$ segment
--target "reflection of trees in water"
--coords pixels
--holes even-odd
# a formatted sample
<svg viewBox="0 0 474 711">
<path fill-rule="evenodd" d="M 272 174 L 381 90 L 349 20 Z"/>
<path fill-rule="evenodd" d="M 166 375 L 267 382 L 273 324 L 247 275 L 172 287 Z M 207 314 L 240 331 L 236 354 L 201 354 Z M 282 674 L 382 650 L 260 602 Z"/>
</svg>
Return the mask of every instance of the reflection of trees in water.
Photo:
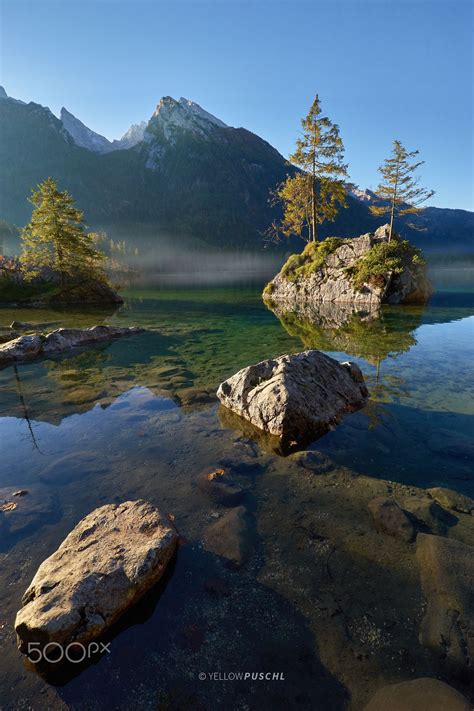
<svg viewBox="0 0 474 711">
<path fill-rule="evenodd" d="M 369 418 L 371 427 L 376 427 L 384 413 L 383 404 L 391 402 L 402 394 L 406 395 L 406 384 L 403 378 L 390 374 L 385 375 L 381 382 L 381 365 L 388 357 L 395 358 L 408 350 L 417 343 L 414 332 L 421 325 L 425 306 L 404 307 L 398 306 L 379 309 L 356 309 L 350 304 L 334 304 L 300 305 L 289 310 L 288 306 L 272 304 L 271 308 L 287 332 L 292 336 L 300 338 L 305 348 L 326 351 L 338 351 L 346 353 L 351 356 L 363 359 L 376 368 L 375 382 L 369 383 L 371 398 L 364 408 L 364 412 Z"/>
<path fill-rule="evenodd" d="M 299 337 L 306 348 L 327 351 L 342 351 L 356 357 L 362 358 L 379 369 L 381 362 L 388 357 L 396 357 L 417 344 L 414 332 L 421 324 L 424 307 L 385 307 L 381 310 L 356 310 L 350 305 L 334 304 L 304 305 L 290 309 L 282 305 L 273 304 L 271 308 L 286 330 L 292 336 Z"/>
<path fill-rule="evenodd" d="M 17 366 L 16 364 L 13 364 L 13 367 L 17 389 L 22 411 L 23 413 L 23 417 L 26 421 L 31 438 L 34 448 L 41 452 L 40 448 L 39 448 L 29 415 L 28 410 L 24 396 L 21 382 Z"/>
</svg>

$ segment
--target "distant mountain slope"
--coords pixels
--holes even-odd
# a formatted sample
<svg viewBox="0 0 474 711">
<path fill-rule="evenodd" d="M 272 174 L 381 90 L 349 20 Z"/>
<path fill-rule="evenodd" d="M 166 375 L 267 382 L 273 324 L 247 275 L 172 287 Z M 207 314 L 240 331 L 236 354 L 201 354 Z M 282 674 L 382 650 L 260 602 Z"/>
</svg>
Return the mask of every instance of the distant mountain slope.
<svg viewBox="0 0 474 711">
<path fill-rule="evenodd" d="M 169 97 L 162 98 L 149 121 L 132 127 L 121 139 L 113 142 L 94 132 L 64 109 L 60 120 L 47 108 L 32 102 L 28 104 L 9 98 L 0 88 L 0 218 L 21 226 L 30 218 L 31 207 L 27 201 L 31 188 L 48 176 L 55 177 L 61 188 L 71 191 L 93 227 L 125 224 L 154 226 L 164 234 L 190 237 L 213 246 L 252 247 L 259 249 L 263 246 L 261 233 L 278 214 L 268 201 L 270 191 L 294 170 L 270 144 L 244 128 L 232 128 L 193 102 L 183 98 L 177 101 Z M 474 214 L 466 211 L 429 208 L 417 219 L 424 232 L 415 231 L 406 226 L 402 231 L 418 244 L 436 249 L 465 250 L 471 247 L 474 230 Z M 336 222 L 324 226 L 320 235 L 356 236 L 381 224 L 369 213 L 370 193 L 359 191 L 348 196 L 349 207 L 341 212 Z"/>
</svg>

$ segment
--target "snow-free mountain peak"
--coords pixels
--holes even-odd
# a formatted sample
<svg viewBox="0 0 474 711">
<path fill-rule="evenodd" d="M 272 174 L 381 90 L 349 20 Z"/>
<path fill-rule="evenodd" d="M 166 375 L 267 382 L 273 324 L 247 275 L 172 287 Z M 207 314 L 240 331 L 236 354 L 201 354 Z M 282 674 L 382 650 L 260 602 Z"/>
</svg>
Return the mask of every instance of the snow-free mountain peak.
<svg viewBox="0 0 474 711">
<path fill-rule="evenodd" d="M 156 128 L 159 127 L 163 130 L 164 135 L 167 140 L 173 138 L 173 134 L 176 128 L 187 130 L 204 135 L 206 135 L 215 127 L 224 128 L 228 127 L 225 123 L 205 110 L 199 105 L 192 101 L 182 97 L 178 101 L 169 95 L 161 98 L 150 120 L 147 131 L 154 133 Z"/>
<path fill-rule="evenodd" d="M 6 100 L 19 104 L 24 104 L 26 103 L 20 100 L 9 97 L 4 87 L 0 85 L 0 100 Z"/>
<path fill-rule="evenodd" d="M 111 142 L 105 137 L 97 133 L 90 129 L 64 107 L 62 107 L 60 117 L 63 125 L 77 145 L 85 148 L 94 152 L 103 153 L 108 152 L 113 149 Z"/>
<path fill-rule="evenodd" d="M 64 127 L 71 136 L 76 144 L 93 152 L 103 153 L 130 148 L 142 141 L 147 123 L 144 121 L 139 124 L 133 124 L 124 134 L 121 139 L 110 141 L 105 137 L 97 133 L 90 129 L 76 117 L 65 108 L 61 108 L 61 120 Z"/>
<path fill-rule="evenodd" d="M 132 124 L 128 130 L 124 133 L 120 140 L 114 140 L 112 145 L 116 148 L 124 149 L 132 147 L 143 140 L 145 130 L 147 126 L 147 121 L 142 121 L 136 124 Z"/>
</svg>

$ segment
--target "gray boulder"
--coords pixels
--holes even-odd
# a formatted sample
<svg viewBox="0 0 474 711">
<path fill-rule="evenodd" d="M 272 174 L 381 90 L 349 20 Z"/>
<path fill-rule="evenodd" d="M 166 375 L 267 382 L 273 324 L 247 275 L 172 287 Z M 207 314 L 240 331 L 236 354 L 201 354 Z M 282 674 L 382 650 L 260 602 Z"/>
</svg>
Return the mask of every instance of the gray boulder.
<svg viewBox="0 0 474 711">
<path fill-rule="evenodd" d="M 369 395 L 362 374 L 356 363 L 341 363 L 318 351 L 313 350 L 291 355 L 286 355 L 255 364 L 241 370 L 219 386 L 217 396 L 223 405 L 250 422 L 258 429 L 277 437 L 285 444 L 304 444 L 325 433 L 344 415 L 362 407 Z"/>
<path fill-rule="evenodd" d="M 96 343 L 105 342 L 120 337 L 141 333 L 144 329 L 137 327 L 117 327 L 102 325 L 86 329 L 76 329 L 60 328 L 46 335 L 43 342 L 43 354 L 48 355 L 58 353 L 73 348 Z"/>
<path fill-rule="evenodd" d="M 324 263 L 309 275 L 290 280 L 281 272 L 265 287 L 264 298 L 272 303 L 291 305 L 298 303 L 328 303 L 351 304 L 356 307 L 364 307 L 376 310 L 382 304 L 412 303 L 425 302 L 431 293 L 431 287 L 426 275 L 426 270 L 421 266 L 406 267 L 400 275 L 390 272 L 357 290 L 352 283 L 349 270 L 360 258 L 365 256 L 373 246 L 388 241 L 389 225 L 384 225 L 372 233 L 368 233 L 356 238 L 341 240 L 341 245 L 325 258 Z"/>
<path fill-rule="evenodd" d="M 48 356 L 63 352 L 70 349 L 107 341 L 116 338 L 141 333 L 144 329 L 136 327 L 95 326 L 87 329 L 73 329 L 61 328 L 45 335 L 41 334 L 25 335 L 0 345 L 0 367 L 16 362 L 28 360 L 41 356 Z"/>
<path fill-rule="evenodd" d="M 363 711 L 470 711 L 471 707 L 466 698 L 455 689 L 443 682 L 432 678 L 421 678 L 384 687 L 377 692 Z"/>
<path fill-rule="evenodd" d="M 417 538 L 416 556 L 418 561 L 423 592 L 427 602 L 426 612 L 420 628 L 420 643 L 434 650 L 448 666 L 450 671 L 462 673 L 474 671 L 474 549 L 456 540 L 420 533 Z"/>
<path fill-rule="evenodd" d="M 29 642 L 39 643 L 41 647 L 50 642 L 66 645 L 72 642 L 85 643 L 102 634 L 163 576 L 177 546 L 177 532 L 169 522 L 163 519 L 157 509 L 147 502 L 140 500 L 102 506 L 82 519 L 51 556 L 42 563 L 22 599 L 22 607 L 17 614 L 15 624 L 19 649 L 27 653 Z"/>
<path fill-rule="evenodd" d="M 38 335 L 24 335 L 0 345 L 0 366 L 9 364 L 16 361 L 24 361 L 33 359 L 41 354 L 42 348 L 42 338 Z"/>
</svg>

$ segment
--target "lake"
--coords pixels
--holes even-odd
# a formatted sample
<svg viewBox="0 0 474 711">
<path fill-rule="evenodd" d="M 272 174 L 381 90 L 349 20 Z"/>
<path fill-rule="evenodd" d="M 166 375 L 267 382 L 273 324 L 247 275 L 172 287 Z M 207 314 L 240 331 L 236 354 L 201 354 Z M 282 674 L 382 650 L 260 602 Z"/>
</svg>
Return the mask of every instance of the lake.
<svg viewBox="0 0 474 711">
<path fill-rule="evenodd" d="M 385 307 L 378 318 L 325 309 L 318 319 L 271 311 L 260 299 L 261 286 L 130 289 L 118 310 L 0 309 L 0 327 L 16 320 L 45 324 L 46 329 L 102 323 L 145 326 L 146 333 L 61 357 L 9 367 L 0 372 L 0 487 L 6 496 L 13 488 L 28 490 L 16 510 L 0 514 L 0 672 L 0 709 L 212 709 L 362 709 L 376 690 L 386 684 L 423 676 L 438 676 L 468 695 L 464 680 L 452 679 L 417 640 L 424 602 L 412 546 L 374 531 L 366 505 L 373 496 L 391 494 L 402 504 L 421 496 L 424 490 L 439 485 L 474 497 L 471 452 L 473 437 L 474 298 L 471 272 L 440 271 L 436 276 L 437 291 L 427 307 Z M 41 676 L 17 650 L 13 624 L 23 594 L 38 567 L 82 517 L 101 504 L 145 498 L 174 520 L 182 539 L 176 559 L 164 583 L 145 598 L 111 634 L 109 650 L 90 664 Z M 219 383 L 242 367 L 269 357 L 315 347 L 340 360 L 351 358 L 361 366 L 372 396 L 364 410 L 353 414 L 308 449 L 318 454 L 316 468 L 298 454 L 281 457 L 220 408 L 214 394 Z M 242 488 L 248 525 L 245 535 L 247 558 L 238 570 L 206 547 L 206 532 L 230 510 L 212 500 L 199 485 L 200 477 L 219 468 Z M 461 514 L 448 522 L 449 536 L 474 544 L 469 522 Z M 239 679 L 239 673 L 275 673 L 275 679 Z"/>
</svg>

